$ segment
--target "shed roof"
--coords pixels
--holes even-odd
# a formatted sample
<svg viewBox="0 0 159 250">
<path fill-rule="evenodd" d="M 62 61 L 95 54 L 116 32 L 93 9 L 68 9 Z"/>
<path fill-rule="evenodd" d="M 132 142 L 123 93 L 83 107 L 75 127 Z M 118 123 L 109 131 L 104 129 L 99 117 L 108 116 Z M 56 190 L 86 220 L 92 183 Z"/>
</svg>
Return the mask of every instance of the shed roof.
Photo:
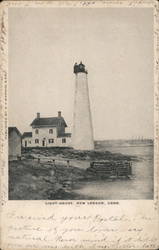
<svg viewBox="0 0 159 250">
<path fill-rule="evenodd" d="M 9 137 L 14 130 L 17 134 L 17 135 L 21 137 L 21 134 L 19 130 L 15 127 L 8 127 L 8 131 Z"/>
<path fill-rule="evenodd" d="M 32 132 L 24 132 L 22 136 L 22 138 L 31 137 L 32 137 Z"/>
<path fill-rule="evenodd" d="M 49 117 L 45 118 L 35 118 L 31 124 L 31 126 L 38 127 L 53 127 L 62 126 L 67 127 L 67 125 L 63 117 Z"/>
<path fill-rule="evenodd" d="M 71 133 L 61 133 L 57 136 L 61 138 L 62 137 L 71 137 Z"/>
</svg>

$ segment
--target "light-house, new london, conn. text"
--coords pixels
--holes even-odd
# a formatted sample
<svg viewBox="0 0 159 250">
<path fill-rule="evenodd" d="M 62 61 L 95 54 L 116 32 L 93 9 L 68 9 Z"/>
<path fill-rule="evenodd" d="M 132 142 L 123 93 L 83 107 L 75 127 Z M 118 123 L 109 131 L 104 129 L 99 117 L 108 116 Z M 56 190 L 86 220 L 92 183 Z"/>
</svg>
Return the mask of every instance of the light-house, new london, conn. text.
<svg viewBox="0 0 159 250">
<path fill-rule="evenodd" d="M 94 148 L 93 130 L 91 114 L 88 85 L 87 75 L 88 73 L 85 68 L 85 66 L 82 62 L 79 64 L 75 63 L 74 67 L 75 81 L 75 87 L 74 108 L 73 126 L 72 141 L 72 145 L 74 149 L 83 150 L 93 150 Z"/>
</svg>

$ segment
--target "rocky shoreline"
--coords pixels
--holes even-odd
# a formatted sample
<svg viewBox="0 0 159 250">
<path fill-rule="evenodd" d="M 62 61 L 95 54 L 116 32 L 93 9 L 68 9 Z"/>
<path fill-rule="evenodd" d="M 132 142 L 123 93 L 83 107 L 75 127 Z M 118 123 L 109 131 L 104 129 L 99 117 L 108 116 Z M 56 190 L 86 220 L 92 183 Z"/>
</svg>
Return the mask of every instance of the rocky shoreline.
<svg viewBox="0 0 159 250">
<path fill-rule="evenodd" d="M 56 157 L 60 157 L 68 159 L 88 161 L 99 160 L 130 161 L 134 160 L 131 156 L 127 156 L 120 154 L 114 154 L 107 151 L 79 151 L 71 149 L 63 149 L 59 148 L 51 149 L 45 149 L 37 148 L 35 149 L 23 150 L 22 159 L 17 161 L 13 161 L 9 162 L 9 199 L 14 200 L 40 200 L 77 199 L 83 199 L 73 192 L 73 186 L 75 182 L 82 181 L 90 180 L 92 177 L 89 172 L 84 169 L 70 165 L 69 167 L 61 164 L 59 165 L 52 162 L 41 162 L 37 160 L 39 156 Z M 91 199 L 91 196 L 86 198 Z"/>
<path fill-rule="evenodd" d="M 90 161 L 97 160 L 126 160 L 130 161 L 131 160 L 135 160 L 135 158 L 133 156 L 125 155 L 118 153 L 112 153 L 108 151 L 96 150 L 90 150 L 92 151 L 84 150 L 75 150 L 71 148 L 62 148 L 58 147 L 48 148 L 43 148 L 37 147 L 39 148 L 23 148 L 22 150 L 22 154 L 24 158 L 35 158 L 32 156 L 37 155 L 38 155 L 46 157 L 58 157 L 70 159 L 83 160 L 92 160 Z"/>
</svg>

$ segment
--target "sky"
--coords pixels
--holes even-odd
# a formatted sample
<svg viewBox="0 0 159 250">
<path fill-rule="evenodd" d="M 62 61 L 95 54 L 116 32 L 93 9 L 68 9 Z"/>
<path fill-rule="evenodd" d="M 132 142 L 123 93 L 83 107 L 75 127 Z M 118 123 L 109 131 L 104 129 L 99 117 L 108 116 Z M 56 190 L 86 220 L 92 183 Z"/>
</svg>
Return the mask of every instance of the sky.
<svg viewBox="0 0 159 250">
<path fill-rule="evenodd" d="M 111 139 L 129 139 L 141 136 L 148 138 L 153 137 L 153 13 L 151 8 L 56 8 L 30 8 L 32 7 L 18 8 L 9 8 L 9 41 L 8 45 L 9 51 L 9 96 L 8 100 L 9 106 L 8 116 L 9 122 L 9 126 L 16 126 L 22 134 L 25 131 L 31 131 L 30 124 L 35 117 L 37 112 L 40 112 L 41 117 L 57 116 L 57 112 L 60 110 L 68 126 L 67 131 L 71 132 L 73 117 L 73 111 L 75 79 L 73 72 L 73 63 L 82 61 L 85 64 L 88 71 L 88 80 L 90 101 L 93 125 L 94 139 L 98 140 Z"/>
</svg>

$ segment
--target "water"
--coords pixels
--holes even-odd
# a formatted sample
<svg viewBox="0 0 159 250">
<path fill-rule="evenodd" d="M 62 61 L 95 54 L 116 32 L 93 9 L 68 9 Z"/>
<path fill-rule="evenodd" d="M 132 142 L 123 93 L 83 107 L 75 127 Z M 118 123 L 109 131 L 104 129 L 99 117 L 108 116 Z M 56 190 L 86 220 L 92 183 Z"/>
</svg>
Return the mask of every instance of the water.
<svg viewBox="0 0 159 250">
<path fill-rule="evenodd" d="M 114 145 L 102 148 L 113 153 L 121 153 L 125 155 L 131 155 L 137 157 L 138 161 L 133 161 L 132 168 L 132 179 L 107 180 L 90 181 L 80 182 L 76 184 L 73 191 L 77 194 L 81 196 L 81 199 L 94 199 L 107 200 L 116 199 L 120 200 L 129 199 L 133 200 L 140 199 L 153 199 L 153 145 L 147 145 L 125 146 L 112 146 Z"/>
</svg>

